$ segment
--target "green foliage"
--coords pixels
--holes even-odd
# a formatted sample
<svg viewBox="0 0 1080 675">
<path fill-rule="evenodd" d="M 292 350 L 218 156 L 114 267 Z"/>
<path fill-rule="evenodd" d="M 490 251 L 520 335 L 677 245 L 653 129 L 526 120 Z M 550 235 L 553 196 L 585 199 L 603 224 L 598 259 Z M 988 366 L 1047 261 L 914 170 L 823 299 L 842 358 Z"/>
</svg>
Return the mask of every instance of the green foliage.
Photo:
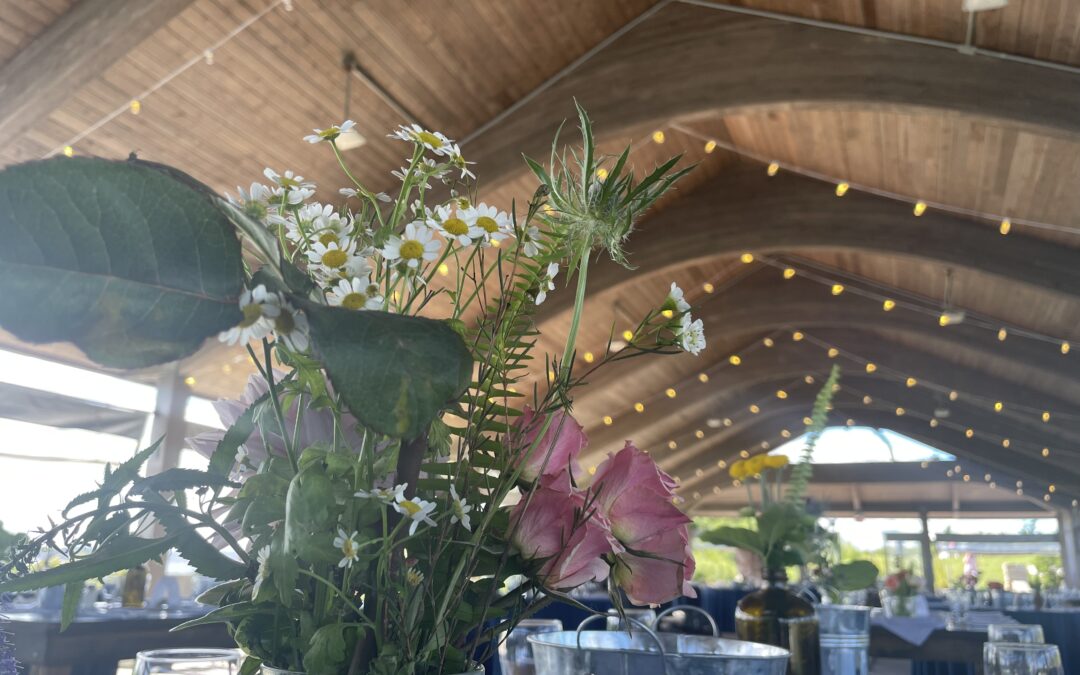
<svg viewBox="0 0 1080 675">
<path fill-rule="evenodd" d="M 377 432 L 401 438 L 413 438 L 425 430 L 437 414 L 463 393 L 472 370 L 472 359 L 460 336 L 444 322 L 423 318 L 371 311 L 357 312 L 304 302 L 316 348 L 332 382 L 348 408 L 360 421 Z"/>
<path fill-rule="evenodd" d="M 789 503 L 801 507 L 808 486 L 812 476 L 812 464 L 813 452 L 820 437 L 828 425 L 828 414 L 840 378 L 840 369 L 838 365 L 833 365 L 829 376 L 816 396 L 811 415 L 811 424 L 807 426 L 806 441 L 800 461 L 792 470 L 791 478 L 789 482 L 786 498 Z"/>
<path fill-rule="evenodd" d="M 36 343 L 67 341 L 75 343 L 93 360 L 109 367 L 134 368 L 164 363 L 192 354 L 208 337 L 239 322 L 237 301 L 242 289 L 241 250 L 234 231 L 209 194 L 142 162 L 83 158 L 58 158 L 13 166 L 0 172 L 0 261 L 0 326 L 24 340 Z"/>
<path fill-rule="evenodd" d="M 28 575 L 15 577 L 0 583 L 0 593 L 19 592 L 67 584 L 106 576 L 115 572 L 126 570 L 135 566 L 160 557 L 176 543 L 175 535 L 148 539 L 129 536 L 118 536 L 112 538 L 93 553 L 63 565 Z"/>
<path fill-rule="evenodd" d="M 831 566 L 829 570 L 830 574 L 828 582 L 830 586 L 841 592 L 861 590 L 873 586 L 879 575 L 879 568 L 869 560 L 856 560 L 848 563 L 841 563 Z"/>
</svg>

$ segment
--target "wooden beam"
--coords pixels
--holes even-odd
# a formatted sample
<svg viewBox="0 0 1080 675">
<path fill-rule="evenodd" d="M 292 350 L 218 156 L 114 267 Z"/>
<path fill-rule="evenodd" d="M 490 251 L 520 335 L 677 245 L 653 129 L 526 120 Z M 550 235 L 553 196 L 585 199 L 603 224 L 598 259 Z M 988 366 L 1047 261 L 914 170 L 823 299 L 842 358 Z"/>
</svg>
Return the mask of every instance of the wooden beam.
<svg viewBox="0 0 1080 675">
<path fill-rule="evenodd" d="M 572 100 L 575 96 L 607 133 L 614 135 L 632 127 L 665 124 L 674 119 L 772 106 L 833 105 L 895 109 L 937 109 L 1068 136 L 1080 133 L 1080 79 L 1073 74 L 1021 63 L 961 54 L 952 50 L 847 33 L 766 18 L 734 14 L 673 2 L 629 31 L 580 66 L 493 123 L 465 147 L 468 158 L 478 163 L 493 186 L 523 171 L 521 152 L 545 158 L 559 123 L 574 115 Z"/>
<path fill-rule="evenodd" d="M 1080 295 L 1080 271 L 1074 249 L 1022 234 L 998 237 L 988 225 L 932 210 L 917 218 L 912 216 L 910 204 L 855 191 L 838 200 L 831 184 L 785 172 L 769 178 L 762 166 L 741 162 L 643 222 L 633 235 L 632 272 L 603 256 L 589 271 L 589 293 L 598 294 L 625 284 L 639 283 L 644 276 L 748 251 L 763 254 L 795 250 L 854 250 L 897 255 L 974 271 L 1061 295 Z M 556 317 L 572 307 L 573 293 L 554 294 L 539 309 L 539 321 Z"/>
<path fill-rule="evenodd" d="M 48 115 L 89 81 L 97 77 L 190 4 L 193 0 L 80 0 L 0 69 L 0 146 L 6 146 Z"/>
</svg>

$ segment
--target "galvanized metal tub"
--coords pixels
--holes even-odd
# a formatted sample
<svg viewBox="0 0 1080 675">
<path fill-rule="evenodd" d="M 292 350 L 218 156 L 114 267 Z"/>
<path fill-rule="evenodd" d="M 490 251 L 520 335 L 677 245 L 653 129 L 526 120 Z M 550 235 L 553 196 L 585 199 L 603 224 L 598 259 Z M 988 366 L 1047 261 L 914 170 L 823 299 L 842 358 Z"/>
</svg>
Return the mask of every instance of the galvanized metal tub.
<svg viewBox="0 0 1080 675">
<path fill-rule="evenodd" d="M 778 647 L 742 641 L 702 636 L 665 633 L 658 634 L 640 624 L 631 634 L 625 631 L 567 631 L 532 635 L 527 638 L 532 646 L 537 675 L 785 675 L 790 653 Z"/>
</svg>

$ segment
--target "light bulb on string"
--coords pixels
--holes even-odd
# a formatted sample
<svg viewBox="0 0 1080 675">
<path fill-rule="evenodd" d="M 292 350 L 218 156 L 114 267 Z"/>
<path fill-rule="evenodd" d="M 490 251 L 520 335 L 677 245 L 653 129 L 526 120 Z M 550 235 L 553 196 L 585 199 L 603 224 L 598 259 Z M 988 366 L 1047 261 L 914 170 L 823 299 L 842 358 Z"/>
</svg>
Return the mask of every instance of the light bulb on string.
<svg viewBox="0 0 1080 675">
<path fill-rule="evenodd" d="M 583 355 L 583 360 L 587 363 L 593 363 L 595 359 L 595 355 L 590 351 L 586 351 Z"/>
<path fill-rule="evenodd" d="M 669 398 L 673 399 L 676 398 L 677 394 L 676 390 L 673 388 L 669 388 L 665 390 L 665 395 Z"/>
<path fill-rule="evenodd" d="M 604 425 L 609 426 L 613 425 L 613 418 L 610 416 L 605 415 L 602 419 Z"/>
<path fill-rule="evenodd" d="M 796 270 L 792 268 L 788 267 L 783 270 L 782 276 L 786 280 L 790 280 L 796 276 Z"/>
<path fill-rule="evenodd" d="M 737 366 L 741 364 L 742 360 L 739 355 L 733 354 L 728 359 L 729 363 L 733 366 Z"/>
<path fill-rule="evenodd" d="M 660 130 L 657 130 L 652 133 L 651 137 L 654 143 L 658 144 L 662 144 L 666 141 L 664 131 Z"/>
<path fill-rule="evenodd" d="M 996 401 L 993 406 L 996 413 L 1000 413 L 1004 410 L 1004 405 L 1002 401 Z"/>
<path fill-rule="evenodd" d="M 925 213 L 927 206 L 925 202 L 920 200 L 915 203 L 913 210 L 913 214 L 917 217 L 921 216 Z"/>
<path fill-rule="evenodd" d="M 699 382 L 703 383 L 707 383 L 709 382 L 709 378 L 708 374 L 704 373 L 699 373 L 698 378 Z"/>
<path fill-rule="evenodd" d="M 293 0 L 282 0 L 282 4 L 286 12 L 290 12 L 294 10 Z"/>
<path fill-rule="evenodd" d="M 865 371 L 869 374 L 876 372 L 877 368 L 876 364 L 871 362 L 867 362 L 865 366 Z"/>
<path fill-rule="evenodd" d="M 974 434 L 974 430 L 970 428 L 966 428 L 964 433 L 967 438 L 973 438 Z"/>
<path fill-rule="evenodd" d="M 836 197 L 842 197 L 846 194 L 850 187 L 849 183 L 845 182 L 841 182 L 836 185 L 835 191 Z"/>
<path fill-rule="evenodd" d="M 636 412 L 638 413 L 642 413 L 645 411 L 645 407 L 643 403 L 639 402 L 636 402 L 633 407 Z"/>
<path fill-rule="evenodd" d="M 214 60 L 215 56 L 213 51 L 210 49 L 206 49 L 203 53 L 203 58 L 205 65 L 210 66 L 214 65 Z"/>
<path fill-rule="evenodd" d="M 841 295 L 844 291 L 844 285 L 837 283 L 832 285 L 831 292 L 833 296 L 837 296 Z"/>
<path fill-rule="evenodd" d="M 773 162 L 768 165 L 767 170 L 767 175 L 771 177 L 776 175 L 780 168 L 778 163 Z"/>
<path fill-rule="evenodd" d="M 1006 328 L 1003 327 L 998 330 L 997 337 L 999 341 L 1005 341 L 1008 336 L 1008 332 Z"/>
<path fill-rule="evenodd" d="M 748 409 L 752 414 L 756 414 L 760 413 L 760 408 L 759 406 L 755 404 L 751 404 Z"/>
<path fill-rule="evenodd" d="M 66 145 L 63 149 L 63 155 L 69 158 L 73 157 L 74 153 L 74 148 L 70 145 Z"/>
<path fill-rule="evenodd" d="M 882 309 L 887 312 L 892 311 L 896 306 L 896 302 L 891 299 L 885 299 L 882 304 Z"/>
<path fill-rule="evenodd" d="M 713 284 L 707 282 L 703 284 L 703 291 L 710 294 L 714 292 L 715 288 Z"/>
<path fill-rule="evenodd" d="M 132 115 L 139 115 L 141 111 L 141 102 L 137 99 L 132 99 L 129 104 L 129 109 Z"/>
<path fill-rule="evenodd" d="M 717 145 L 716 141 L 712 140 L 708 140 L 710 141 L 706 142 L 704 148 L 705 152 L 710 154 L 716 149 Z"/>
<path fill-rule="evenodd" d="M 776 396 L 777 398 L 782 400 L 788 398 L 788 394 L 785 390 L 781 389 L 776 391 Z"/>
<path fill-rule="evenodd" d="M 912 377 L 908 377 L 905 382 L 905 383 L 908 388 L 912 388 L 916 386 L 917 382 L 916 378 Z"/>
<path fill-rule="evenodd" d="M 1048 423 L 1051 419 L 1051 415 L 1049 411 L 1044 411 L 1041 416 L 1041 418 L 1044 423 Z"/>
<path fill-rule="evenodd" d="M 1007 218 L 1005 218 L 1000 221 L 999 231 L 1002 236 L 1009 234 L 1011 227 L 1011 221 Z"/>
<path fill-rule="evenodd" d="M 765 337 L 762 342 L 763 346 L 767 347 L 765 348 L 770 348 L 774 346 L 775 342 L 774 341 L 771 337 Z"/>
<path fill-rule="evenodd" d="M 740 255 L 740 261 L 745 264 L 753 263 L 754 257 L 752 253 L 748 252 L 745 252 Z"/>
<path fill-rule="evenodd" d="M 1070 343 L 1067 341 L 1063 341 L 1060 346 L 1060 350 L 1063 355 L 1069 354 L 1070 349 Z"/>
</svg>

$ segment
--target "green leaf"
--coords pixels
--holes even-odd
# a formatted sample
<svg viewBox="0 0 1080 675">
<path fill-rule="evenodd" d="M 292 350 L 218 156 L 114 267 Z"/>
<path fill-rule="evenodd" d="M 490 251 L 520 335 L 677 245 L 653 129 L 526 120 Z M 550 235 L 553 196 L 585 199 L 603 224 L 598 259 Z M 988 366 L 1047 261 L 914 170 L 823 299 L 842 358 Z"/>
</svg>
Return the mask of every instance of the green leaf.
<svg viewBox="0 0 1080 675">
<path fill-rule="evenodd" d="M 334 532 L 336 501 L 332 483 L 317 465 L 313 465 L 296 476 L 291 482 L 286 500 L 286 508 L 284 544 L 288 553 L 312 562 L 337 562 L 339 558 L 332 547 Z"/>
<path fill-rule="evenodd" d="M 63 600 L 61 614 L 61 632 L 66 630 L 75 617 L 82 598 L 85 587 L 84 581 L 73 581 L 66 584 Z"/>
<path fill-rule="evenodd" d="M 239 487 L 239 484 L 229 481 L 226 477 L 219 474 L 194 469 L 172 468 L 151 476 L 136 481 L 133 487 L 133 491 L 138 492 L 152 491 L 161 492 L 169 492 L 206 487 L 210 488 L 231 487 Z"/>
<path fill-rule="evenodd" d="M 89 556 L 59 566 L 16 578 L 0 583 L 0 593 L 20 592 L 103 577 L 112 573 L 129 569 L 152 559 L 159 557 L 176 544 L 176 536 L 148 539 L 126 536 L 115 538 Z"/>
<path fill-rule="evenodd" d="M 262 662 L 260 659 L 252 656 L 247 656 L 241 666 L 238 675 L 257 675 L 261 672 Z"/>
<path fill-rule="evenodd" d="M 299 573 L 299 567 L 296 557 L 287 552 L 284 541 L 284 532 L 280 529 L 274 533 L 271 547 L 269 561 L 271 579 L 276 590 L 281 603 L 287 607 L 291 606 L 296 593 L 296 584 Z"/>
<path fill-rule="evenodd" d="M 256 424 L 255 419 L 257 410 L 266 405 L 269 398 L 268 393 L 260 397 L 248 407 L 226 432 L 209 459 L 209 471 L 225 476 L 229 475 L 236 461 L 236 454 L 240 446 L 248 440 L 255 428 Z"/>
<path fill-rule="evenodd" d="M 880 571 L 872 562 L 865 560 L 857 560 L 851 562 L 834 565 L 830 569 L 830 585 L 839 591 L 843 592 L 861 590 L 872 586 L 876 581 Z"/>
<path fill-rule="evenodd" d="M 172 361 L 194 353 L 206 338 L 238 323 L 242 319 L 237 304 L 242 288 L 243 271 L 240 246 L 234 230 L 209 191 L 178 171 L 166 172 L 137 161 L 113 161 L 96 158 L 59 158 L 13 166 L 0 172 L 0 289 L 0 327 L 33 344 L 70 340 L 95 361 L 108 367 L 137 368 Z"/>
<path fill-rule="evenodd" d="M 464 392 L 472 370 L 471 356 L 460 336 L 446 323 L 425 318 L 372 311 L 354 311 L 320 305 L 294 298 L 304 309 L 310 324 L 313 341 L 335 389 L 341 396 L 348 408 L 363 424 L 378 432 L 401 438 L 413 438 L 423 431 L 436 415 Z"/>
<path fill-rule="evenodd" d="M 215 609 L 202 616 L 183 623 L 173 628 L 170 632 L 205 624 L 222 623 L 230 623 L 259 613 L 264 611 L 251 602 L 239 602 Z"/>
<path fill-rule="evenodd" d="M 226 556 L 204 538 L 191 522 L 161 495 L 154 493 L 149 493 L 143 498 L 154 507 L 154 513 L 168 535 L 174 537 L 173 545 L 181 556 L 199 573 L 210 578 L 223 581 L 241 578 L 245 575 L 246 566 Z"/>
<path fill-rule="evenodd" d="M 201 604 L 212 605 L 219 605 L 228 597 L 239 591 L 246 584 L 246 579 L 236 579 L 219 584 L 207 590 L 197 597 L 196 601 Z"/>
<path fill-rule="evenodd" d="M 342 672 L 345 668 L 349 654 L 346 648 L 346 632 L 349 626 L 339 623 L 321 626 L 313 635 L 304 656 L 304 666 L 308 673 L 329 673 Z"/>
<path fill-rule="evenodd" d="M 745 528 L 722 526 L 704 533 L 700 536 L 704 541 L 715 544 L 735 547 L 762 554 L 764 553 L 763 541 L 756 531 Z"/>
</svg>

